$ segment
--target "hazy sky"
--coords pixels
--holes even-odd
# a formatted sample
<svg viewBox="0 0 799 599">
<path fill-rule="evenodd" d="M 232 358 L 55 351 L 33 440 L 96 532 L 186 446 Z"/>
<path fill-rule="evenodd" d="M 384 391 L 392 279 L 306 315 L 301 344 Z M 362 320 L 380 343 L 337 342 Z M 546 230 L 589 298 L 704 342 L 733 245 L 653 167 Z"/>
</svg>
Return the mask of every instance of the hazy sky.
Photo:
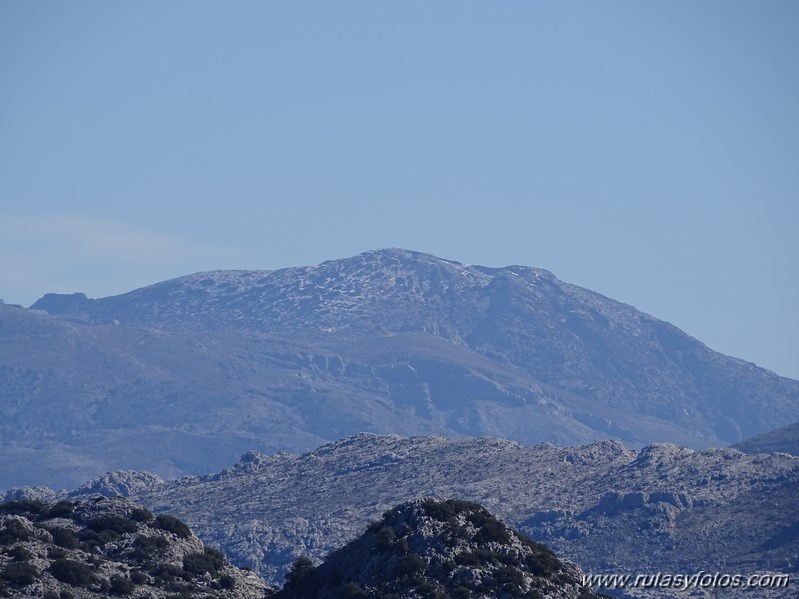
<svg viewBox="0 0 799 599">
<path fill-rule="evenodd" d="M 308 264 L 387 246 L 413 249 L 472 264 L 537 266 L 674 323 L 714 348 L 799 379 L 799 1 L 782 1 L 389 2 L 7 1 L 0 3 L 0 298 L 27 306 L 48 291 L 110 295 L 189 272 L 221 268 L 274 268 Z"/>
</svg>

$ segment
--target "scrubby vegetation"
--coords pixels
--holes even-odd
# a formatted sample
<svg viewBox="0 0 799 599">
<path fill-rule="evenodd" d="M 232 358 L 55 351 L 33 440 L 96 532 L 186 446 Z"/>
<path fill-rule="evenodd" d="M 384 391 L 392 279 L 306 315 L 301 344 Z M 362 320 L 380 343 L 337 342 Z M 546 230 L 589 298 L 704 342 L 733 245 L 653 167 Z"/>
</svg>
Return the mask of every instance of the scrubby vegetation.
<svg viewBox="0 0 799 599">
<path fill-rule="evenodd" d="M 35 582 L 46 599 L 69 599 L 107 596 L 164 599 L 220 599 L 227 596 L 282 599 L 453 599 L 500 597 L 511 599 L 539 599 L 545 597 L 593 599 L 593 595 L 579 588 L 575 568 L 563 564 L 547 548 L 519 535 L 476 503 L 462 501 L 416 500 L 387 511 L 380 520 L 371 524 L 364 535 L 332 554 L 318 567 L 308 557 L 297 558 L 286 577 L 283 590 L 271 591 L 230 566 L 219 550 L 203 546 L 184 523 L 170 515 L 156 515 L 124 499 L 97 499 L 91 502 L 46 504 L 36 501 L 18 501 L 0 505 L 0 597 L 31 593 Z"/>
<path fill-rule="evenodd" d="M 0 546 L 5 545 L 9 545 L 19 541 L 24 541 L 30 539 L 30 534 L 28 530 L 20 520 L 14 519 L 7 519 L 0 531 Z"/>
<path fill-rule="evenodd" d="M 70 517 L 74 510 L 75 506 L 74 502 L 64 500 L 50 505 L 38 500 L 26 499 L 22 500 L 12 501 L 0 504 L 0 513 L 23 516 L 32 521 L 38 521 L 55 518 L 64 517 Z"/>
<path fill-rule="evenodd" d="M 49 505 L 33 499 L 0 504 L 0 598 L 32 593 L 33 584 L 42 585 L 44 599 L 70 599 L 106 596 L 187 599 L 210 599 L 228 596 L 244 575 L 231 566 L 219 550 L 204 547 L 183 522 L 169 515 L 155 516 L 148 510 L 122 499 L 98 498 L 92 501 L 77 503 L 64 501 Z M 255 587 L 243 596 L 262 598 L 266 587 L 251 579 L 247 584 Z"/>
<path fill-rule="evenodd" d="M 93 573 L 93 569 L 85 563 L 80 562 L 65 558 L 57 558 L 51 565 L 49 569 L 50 573 L 58 580 L 72 586 L 90 587 L 96 580 Z"/>
<path fill-rule="evenodd" d="M 155 518 L 155 527 L 174 534 L 179 538 L 186 539 L 191 536 L 191 531 L 188 526 L 178 519 L 169 515 L 160 515 Z"/>
</svg>

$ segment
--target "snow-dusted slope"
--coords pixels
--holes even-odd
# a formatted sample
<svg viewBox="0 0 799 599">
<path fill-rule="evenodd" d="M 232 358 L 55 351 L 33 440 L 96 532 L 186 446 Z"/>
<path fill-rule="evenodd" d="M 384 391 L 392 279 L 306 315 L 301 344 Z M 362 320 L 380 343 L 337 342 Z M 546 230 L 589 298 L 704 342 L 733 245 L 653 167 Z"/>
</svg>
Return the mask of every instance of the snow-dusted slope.
<svg viewBox="0 0 799 599">
<path fill-rule="evenodd" d="M 393 330 L 399 323 L 419 329 L 439 323 L 453 301 L 466 305 L 472 301 L 472 292 L 486 287 L 493 277 L 482 269 L 436 258 L 425 254 L 395 249 L 366 252 L 349 259 L 329 261 L 316 266 L 291 268 L 274 271 L 210 271 L 182 277 L 117 296 L 98 300 L 64 301 L 64 296 L 49 294 L 32 306 L 53 313 L 79 313 L 96 320 L 110 318 L 129 323 L 198 329 L 246 328 L 277 333 L 301 331 L 331 332 L 350 330 L 365 332 Z"/>
</svg>

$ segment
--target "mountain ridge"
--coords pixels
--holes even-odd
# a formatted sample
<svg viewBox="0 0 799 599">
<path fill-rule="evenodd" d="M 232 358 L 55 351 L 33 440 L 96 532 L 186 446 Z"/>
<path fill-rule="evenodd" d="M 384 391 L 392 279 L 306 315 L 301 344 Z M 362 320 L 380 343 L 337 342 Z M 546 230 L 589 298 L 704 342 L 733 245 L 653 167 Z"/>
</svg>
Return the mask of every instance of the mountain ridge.
<svg viewBox="0 0 799 599">
<path fill-rule="evenodd" d="M 391 248 L 310 266 L 267 271 L 216 271 L 193 274 L 107 298 L 47 295 L 27 310 L 0 304 L 0 389 L 7 399 L 0 428 L 3 447 L 19 469 L 0 473 L 0 487 L 24 484 L 74 485 L 108 470 L 147 470 L 169 477 L 220 469 L 248 450 L 301 452 L 357 431 L 463 437 L 487 435 L 511 438 L 527 444 L 546 441 L 569 446 L 611 436 L 635 447 L 662 440 L 693 447 L 722 446 L 799 419 L 799 383 L 718 353 L 669 324 L 602 295 L 562 281 L 546 270 L 517 266 L 495 268 L 467 265 L 417 252 Z M 53 470 L 35 481 L 29 464 L 53 463 Z"/>
</svg>

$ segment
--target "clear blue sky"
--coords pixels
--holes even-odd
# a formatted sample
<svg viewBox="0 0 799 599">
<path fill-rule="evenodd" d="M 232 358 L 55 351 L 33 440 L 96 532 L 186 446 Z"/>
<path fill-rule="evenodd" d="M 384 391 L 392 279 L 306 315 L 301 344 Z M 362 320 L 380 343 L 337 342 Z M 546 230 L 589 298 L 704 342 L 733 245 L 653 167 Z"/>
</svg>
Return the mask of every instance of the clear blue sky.
<svg viewBox="0 0 799 599">
<path fill-rule="evenodd" d="M 473 264 L 537 266 L 669 321 L 718 350 L 799 379 L 799 1 L 372 2 L 40 1 L 6 0 L 0 4 L 0 298 L 27 306 L 47 291 L 83 291 L 94 297 L 114 294 L 177 275 L 217 268 L 273 268 L 314 263 L 386 246 L 406 247 Z"/>
</svg>

